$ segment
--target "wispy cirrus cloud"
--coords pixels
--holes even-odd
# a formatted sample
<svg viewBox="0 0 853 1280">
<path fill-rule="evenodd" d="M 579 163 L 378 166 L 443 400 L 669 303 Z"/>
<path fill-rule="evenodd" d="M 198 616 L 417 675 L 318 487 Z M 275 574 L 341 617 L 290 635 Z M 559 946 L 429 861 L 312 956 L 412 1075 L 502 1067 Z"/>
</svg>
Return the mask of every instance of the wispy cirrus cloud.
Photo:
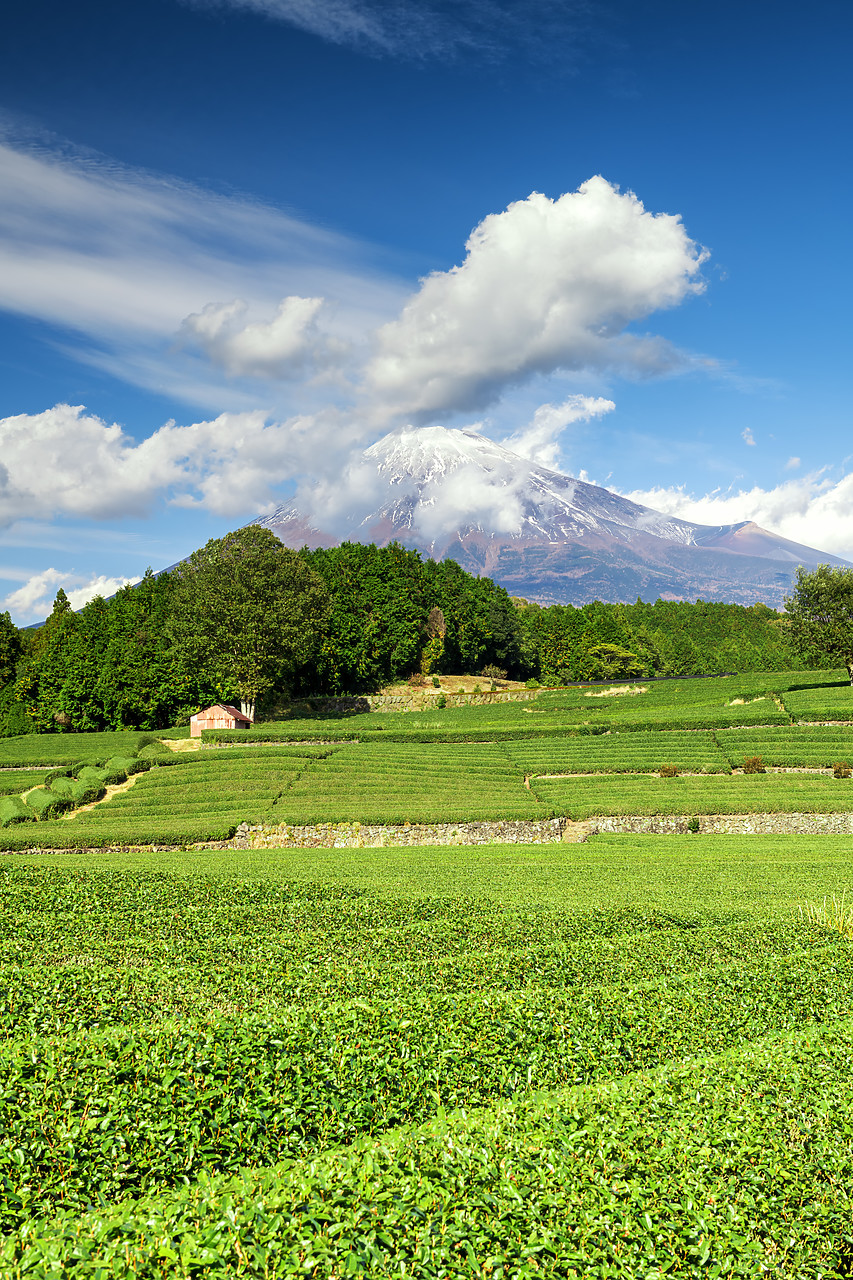
<svg viewBox="0 0 853 1280">
<path fill-rule="evenodd" d="M 511 53 L 539 61 L 559 60 L 563 70 L 573 67 L 581 47 L 595 30 L 590 5 L 583 0 L 528 0 L 523 6 L 512 0 L 188 0 L 197 7 L 245 9 L 312 34 L 327 42 L 356 49 L 373 56 L 387 56 L 421 61 L 471 56 L 498 62 Z"/>
<path fill-rule="evenodd" d="M 0 308 L 56 326 L 68 352 L 134 384 L 166 390 L 192 403 L 214 404 L 230 398 L 229 378 L 282 376 L 297 348 L 298 319 L 304 320 L 299 360 L 302 374 L 311 375 L 311 352 L 322 353 L 322 368 L 396 311 L 405 295 L 405 284 L 374 265 L 371 248 L 249 199 L 219 195 L 182 182 L 114 165 L 100 159 L 0 138 Z M 203 358 L 188 350 L 182 325 L 197 322 L 196 337 L 203 336 L 201 318 L 240 305 L 241 325 L 233 311 L 210 340 Z M 316 307 L 313 316 L 297 316 L 299 299 Z M 330 299 L 321 326 L 314 299 Z"/>
</svg>

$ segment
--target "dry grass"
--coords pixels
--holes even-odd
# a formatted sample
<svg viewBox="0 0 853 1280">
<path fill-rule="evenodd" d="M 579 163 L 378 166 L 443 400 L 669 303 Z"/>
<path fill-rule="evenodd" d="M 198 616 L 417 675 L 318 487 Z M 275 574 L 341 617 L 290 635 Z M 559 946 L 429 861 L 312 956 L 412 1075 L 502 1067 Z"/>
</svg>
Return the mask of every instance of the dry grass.
<svg viewBox="0 0 853 1280">
<path fill-rule="evenodd" d="M 492 687 L 492 677 L 468 675 L 438 675 L 439 687 L 432 686 L 432 672 L 426 682 L 424 692 L 452 694 L 463 692 L 473 693 L 490 692 Z M 390 696 L 403 696 L 413 691 L 407 679 L 382 688 L 380 694 Z M 508 680 L 497 681 L 498 690 L 523 691 L 526 687 L 524 682 Z"/>
<path fill-rule="evenodd" d="M 633 685 L 621 685 L 598 690 L 590 691 L 584 694 L 585 697 L 605 697 L 631 695 L 631 696 L 647 692 L 649 686 Z"/>
<path fill-rule="evenodd" d="M 834 894 L 830 903 L 826 897 L 821 906 L 808 903 L 800 905 L 799 914 L 801 919 L 839 933 L 844 937 L 853 940 L 853 906 L 846 906 L 846 889 L 839 900 Z"/>
<path fill-rule="evenodd" d="M 105 795 L 99 800 L 69 811 L 60 815 L 58 820 L 70 820 L 108 801 L 116 794 L 130 789 L 143 774 L 135 774 L 127 778 L 124 782 L 106 787 Z"/>
</svg>

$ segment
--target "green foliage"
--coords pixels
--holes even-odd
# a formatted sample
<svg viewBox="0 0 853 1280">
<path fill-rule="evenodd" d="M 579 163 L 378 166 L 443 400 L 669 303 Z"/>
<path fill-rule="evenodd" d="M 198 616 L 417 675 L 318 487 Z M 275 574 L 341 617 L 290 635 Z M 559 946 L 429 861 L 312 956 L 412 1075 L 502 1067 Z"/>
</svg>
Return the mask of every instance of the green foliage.
<svg viewBox="0 0 853 1280">
<path fill-rule="evenodd" d="M 17 627 L 13 624 L 9 612 L 0 613 L 0 689 L 4 689 L 15 677 L 17 663 L 21 657 L 23 649 L 21 634 Z"/>
<path fill-rule="evenodd" d="M 5 828 L 23 822 L 33 821 L 35 817 L 33 811 L 27 808 L 20 796 L 3 793 L 0 797 L 0 827 Z"/>
<path fill-rule="evenodd" d="M 794 689 L 783 694 L 783 701 L 786 708 L 794 718 L 805 722 L 828 721 L 853 722 L 853 692 L 847 682 L 839 686 L 827 685 Z"/>
<path fill-rule="evenodd" d="M 174 591 L 166 628 L 175 648 L 188 666 L 215 667 L 232 681 L 245 708 L 253 710 L 259 695 L 284 681 L 298 667 L 309 660 L 320 643 L 329 610 L 328 596 L 322 581 L 299 554 L 286 548 L 271 531 L 254 524 L 209 542 L 174 569 Z"/>
<path fill-rule="evenodd" d="M 0 740 L 0 768 L 25 767 L 41 765 L 48 767 L 81 763 L 95 763 L 116 754 L 135 755 L 141 736 L 138 732 L 126 730 L 118 732 L 82 733 L 71 735 L 53 735 L 49 737 L 30 735 Z"/>
<path fill-rule="evenodd" d="M 531 781 L 531 788 L 549 810 L 576 820 L 606 815 L 664 815 L 782 813 L 830 813 L 839 810 L 839 795 L 831 777 L 779 773 L 770 774 L 719 776 L 683 776 L 666 779 L 644 778 L 628 774 L 609 776 L 579 777 L 568 780 L 537 778 Z"/>
<path fill-rule="evenodd" d="M 853 953 L 844 939 L 808 922 L 767 922 L 732 913 L 724 900 L 704 912 L 696 907 L 695 866 L 712 875 L 717 857 L 694 836 L 689 853 L 641 872 L 635 902 L 666 886 L 668 906 L 584 908 L 581 888 L 557 911 L 551 889 L 533 910 L 514 901 L 429 895 L 437 869 L 435 850 L 417 863 L 417 891 L 408 899 L 321 883 L 307 865 L 305 883 L 207 873 L 209 858 L 194 856 L 193 872 L 94 870 L 78 859 L 0 868 L 0 1027 L 0 1125 L 10 1140 L 0 1148 L 0 1268 L 6 1276 L 208 1276 L 401 1275 L 589 1275 L 592 1269 L 625 1280 L 654 1271 L 698 1277 L 709 1274 L 841 1275 L 850 1231 Z M 464 876 L 476 851 L 447 851 L 451 877 Z M 530 855 L 502 849 L 516 888 Z M 589 852 L 577 855 L 578 886 L 590 884 Z"/>
<path fill-rule="evenodd" d="M 13 692 L 17 700 L 6 711 L 7 727 L 53 733 L 70 728 L 75 734 L 128 727 L 161 728 L 228 693 L 216 676 L 197 663 L 191 665 L 169 647 L 166 627 L 174 588 L 170 574 L 153 575 L 149 569 L 139 585 L 122 589 L 111 601 L 96 598 L 77 614 L 71 613 L 67 600 L 58 598 L 58 607 L 32 641 L 32 651 L 19 664 Z M 26 724 L 19 723 L 23 712 Z"/>
<path fill-rule="evenodd" d="M 824 665 L 844 664 L 853 685 L 853 568 L 820 564 L 812 572 L 798 566 L 793 593 L 785 599 L 787 632 L 794 648 L 806 662 Z"/>
<path fill-rule="evenodd" d="M 452 561 L 423 561 L 418 553 L 393 542 L 386 547 L 348 543 L 332 549 L 301 552 L 327 585 L 333 604 L 327 638 L 317 659 L 299 674 L 300 689 L 316 693 L 356 693 L 374 690 L 418 670 L 422 673 L 476 671 L 487 661 L 512 669 L 520 663 L 519 625 L 508 594 L 489 579 L 472 577 Z"/>
<path fill-rule="evenodd" d="M 850 748 L 850 730 L 839 727 L 788 726 L 744 729 L 732 729 L 718 732 L 715 736 L 722 750 L 733 767 L 742 767 L 745 757 L 761 755 L 767 765 L 783 767 L 829 767 L 842 753 Z"/>
<path fill-rule="evenodd" d="M 729 773 L 729 764 L 725 754 L 719 748 L 712 733 L 699 731 L 687 732 L 678 731 L 618 733 L 589 737 L 548 737 L 506 743 L 505 752 L 526 775 L 549 775 L 567 773 L 656 773 L 663 764 L 671 762 L 681 770 L 689 772 Z"/>
<path fill-rule="evenodd" d="M 635 606 L 597 602 L 579 608 L 555 605 L 545 609 L 526 607 L 516 611 L 523 633 L 522 647 L 535 674 L 547 685 L 623 677 L 696 675 L 705 672 L 799 669 L 803 661 L 792 648 L 783 617 L 760 603 L 750 607 L 698 600 L 694 603 L 659 600 L 651 605 L 638 600 Z M 609 667 L 606 655 L 610 654 L 614 665 Z"/>
</svg>

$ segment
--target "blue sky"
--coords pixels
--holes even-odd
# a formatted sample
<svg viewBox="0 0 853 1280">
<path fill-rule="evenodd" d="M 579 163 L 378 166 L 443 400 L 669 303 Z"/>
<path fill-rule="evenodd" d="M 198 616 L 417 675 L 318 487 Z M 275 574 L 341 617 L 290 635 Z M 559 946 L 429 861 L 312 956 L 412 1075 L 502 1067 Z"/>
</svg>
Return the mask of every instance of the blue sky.
<svg viewBox="0 0 853 1280">
<path fill-rule="evenodd" d="M 352 452 L 407 422 L 470 427 L 664 510 L 712 524 L 750 518 L 788 537 L 853 558 L 853 451 L 849 428 L 850 4 L 841 2 L 680 4 L 486 0 L 380 3 L 376 0 L 151 0 L 144 6 L 34 0 L 9 18 L 0 52 L 0 601 L 20 623 L 41 617 L 61 584 L 76 601 L 168 564 L 296 491 L 329 494 Z"/>
</svg>

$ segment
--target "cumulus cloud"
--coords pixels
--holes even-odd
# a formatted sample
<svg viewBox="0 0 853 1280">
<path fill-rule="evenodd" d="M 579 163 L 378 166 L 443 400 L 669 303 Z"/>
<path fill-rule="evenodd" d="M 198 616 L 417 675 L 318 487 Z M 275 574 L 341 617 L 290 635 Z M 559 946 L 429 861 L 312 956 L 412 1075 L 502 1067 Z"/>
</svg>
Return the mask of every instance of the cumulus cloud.
<svg viewBox="0 0 853 1280">
<path fill-rule="evenodd" d="M 177 506 L 202 508 L 223 516 L 251 514 L 269 507 L 273 501 L 272 486 L 304 471 L 314 452 L 328 453 L 338 435 L 335 415 L 298 417 L 282 423 L 268 423 L 263 411 L 219 415 L 216 419 L 180 426 L 170 421 L 137 444 L 118 424 L 108 424 L 78 406 L 58 405 L 48 411 L 0 419 L 0 455 L 4 460 L 0 483 L 0 524 L 7 525 L 18 519 L 61 515 L 104 520 L 149 513 L 157 499 L 166 496 Z"/>
<path fill-rule="evenodd" d="M 741 432 L 741 437 L 748 446 L 756 446 L 756 442 L 751 427 L 747 427 Z"/>
<path fill-rule="evenodd" d="M 601 416 L 615 409 L 615 403 L 609 399 L 573 394 L 560 404 L 542 404 L 535 412 L 531 422 L 502 441 L 506 448 L 545 467 L 556 469 L 560 454 L 559 438 L 570 424 Z"/>
<path fill-rule="evenodd" d="M 220 366 L 231 376 L 292 378 L 305 373 L 310 367 L 325 364 L 344 352 L 343 344 L 334 344 L 328 336 L 318 331 L 317 318 L 325 299 L 290 296 L 281 300 L 273 320 L 240 324 L 249 308 L 244 299 L 221 304 L 209 303 L 200 312 L 187 316 L 181 326 L 182 333 L 202 347 L 212 362 Z"/>
<path fill-rule="evenodd" d="M 678 215 L 648 213 L 639 199 L 597 176 L 556 200 L 536 193 L 483 220 L 467 241 L 467 256 L 460 266 L 428 276 L 397 318 L 378 331 L 376 353 L 366 371 L 366 388 L 388 412 L 422 421 L 439 412 L 483 407 L 496 399 L 505 388 L 539 372 L 610 368 L 641 374 L 661 373 L 684 364 L 687 359 L 663 340 L 626 333 L 627 325 L 659 309 L 671 307 L 704 289 L 699 270 L 708 255 L 689 238 Z"/>
<path fill-rule="evenodd" d="M 837 480 L 829 479 L 821 472 L 798 478 L 793 478 L 771 489 L 759 488 L 722 493 L 718 490 L 698 498 L 682 488 L 660 488 L 624 493 L 624 497 L 682 519 L 709 525 L 737 523 L 750 520 L 771 531 L 795 542 L 853 560 L 853 472 Z"/>
<path fill-rule="evenodd" d="M 791 456 L 785 464 L 785 470 L 797 470 L 801 465 L 801 459 L 796 456 Z"/>
<path fill-rule="evenodd" d="M 56 593 L 60 587 L 64 589 L 73 609 L 79 609 L 97 596 L 109 597 L 126 585 L 139 580 L 119 577 L 96 576 L 86 581 L 79 575 L 64 573 L 53 568 L 49 568 L 32 576 L 19 588 L 8 595 L 2 603 L 3 610 L 7 610 L 21 623 L 40 621 L 50 613 Z"/>
</svg>

